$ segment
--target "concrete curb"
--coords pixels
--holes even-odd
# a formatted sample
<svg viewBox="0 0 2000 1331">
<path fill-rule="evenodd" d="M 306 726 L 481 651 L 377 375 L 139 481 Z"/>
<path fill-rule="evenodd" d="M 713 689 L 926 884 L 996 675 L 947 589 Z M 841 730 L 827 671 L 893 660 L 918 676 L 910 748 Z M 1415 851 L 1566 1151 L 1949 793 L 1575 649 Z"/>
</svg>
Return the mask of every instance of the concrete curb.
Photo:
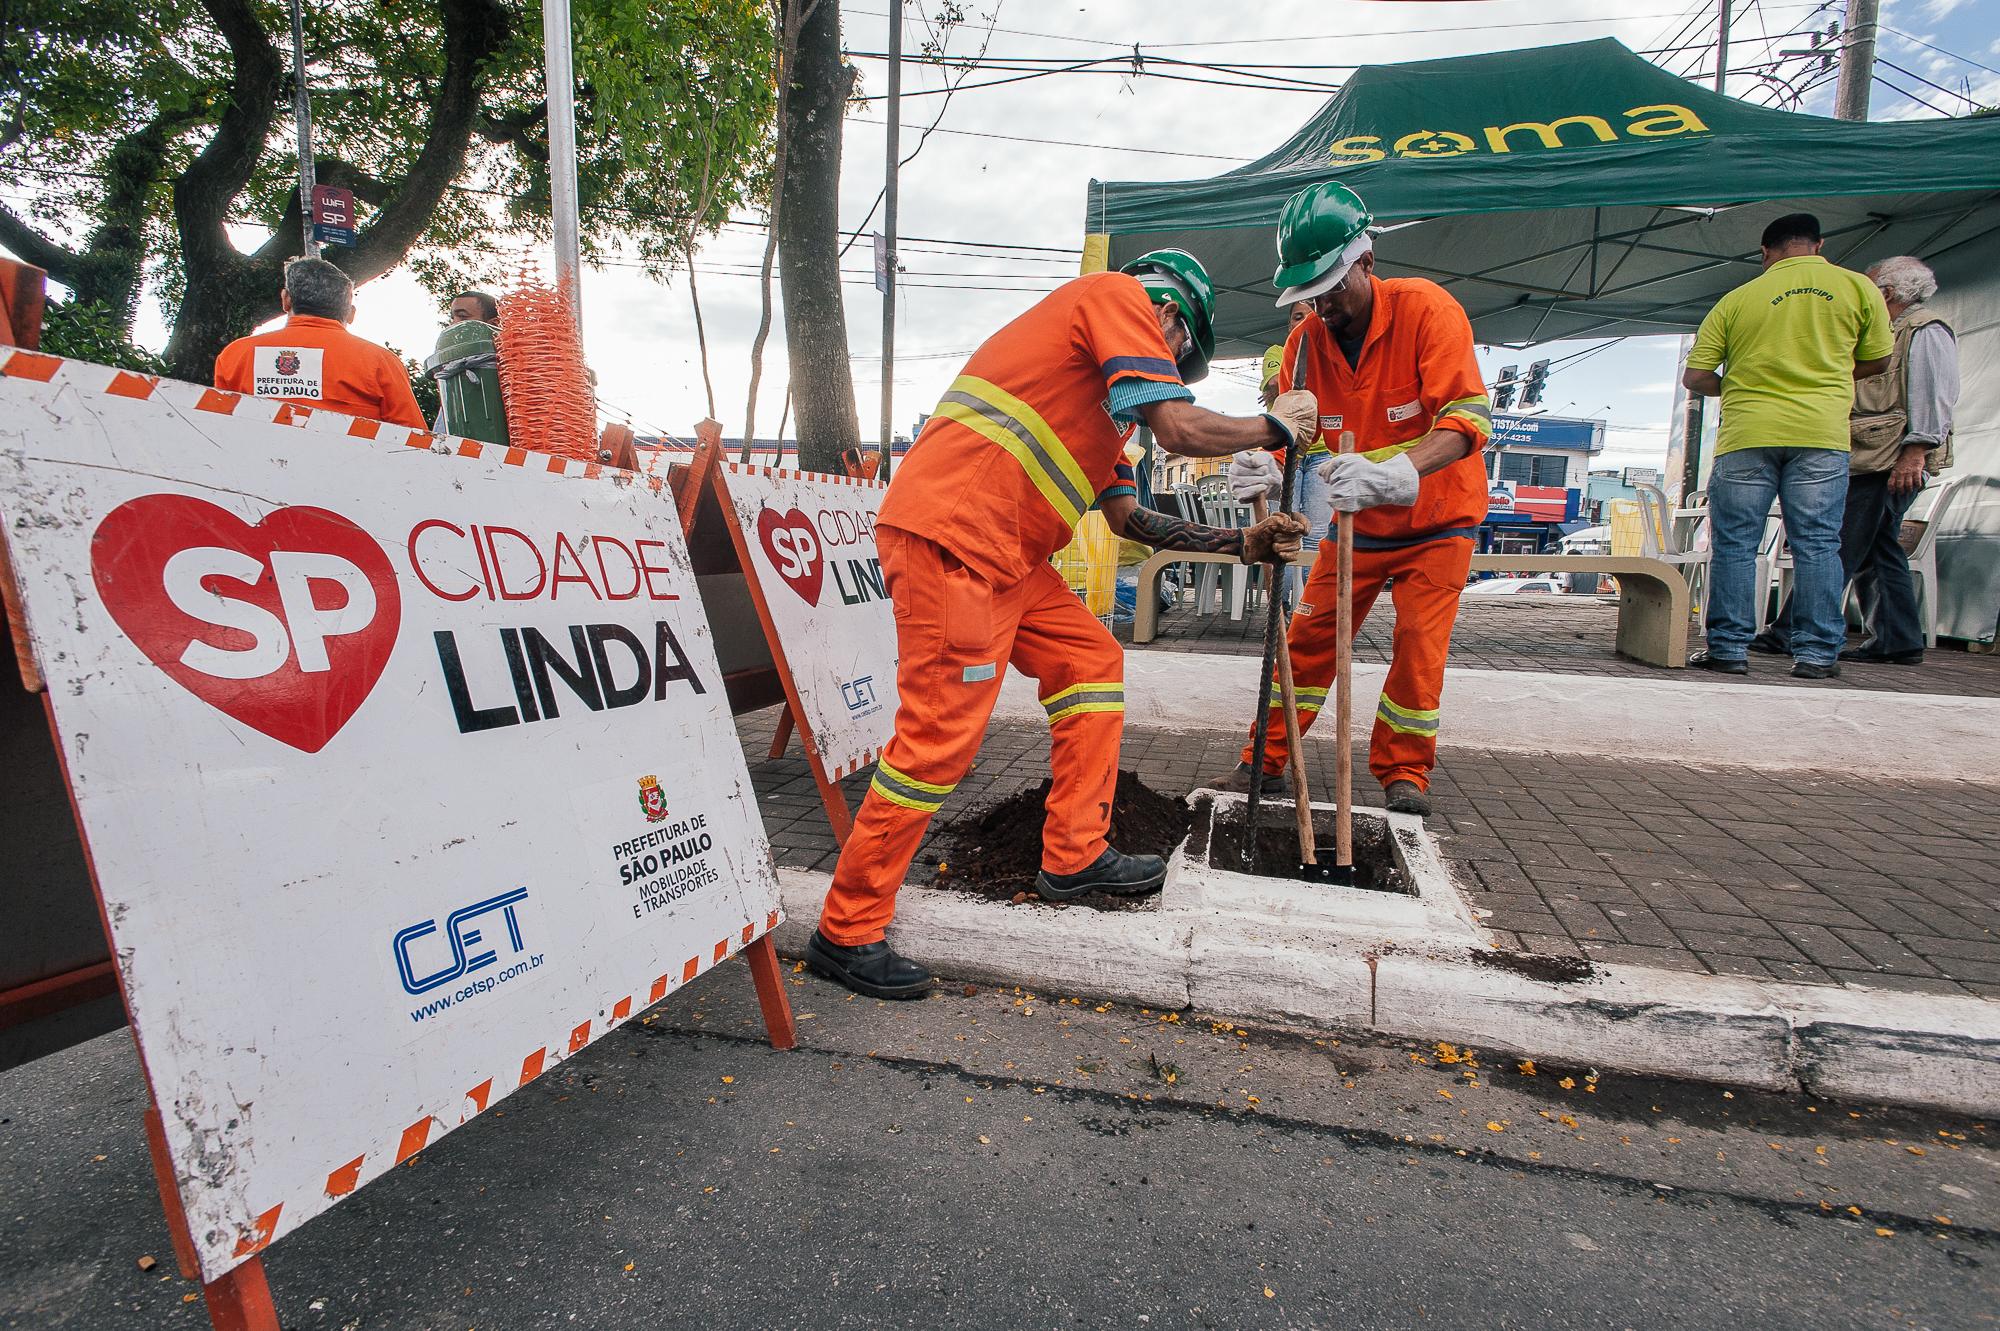
<svg viewBox="0 0 2000 1331">
<path fill-rule="evenodd" d="M 2000 747 L 2000 699 L 1684 681 L 1675 670 L 1644 678 L 1447 668 L 1441 706 L 1440 745 L 1513 752 L 1542 752 L 1784 771 L 1829 770 L 1921 779 L 1993 780 L 1991 755 Z M 1182 732 L 1241 732 L 1241 719 L 1214 701 L 1255 695 L 1259 658 L 1214 654 L 1132 651 L 1125 654 L 1126 725 Z M 1044 720 L 1033 683 L 1009 669 L 994 716 L 1006 720 Z M 1359 662 L 1354 669 L 1355 696 L 1365 700 L 1379 690 L 1387 667 Z"/>
<path fill-rule="evenodd" d="M 1767 983 L 1630 966 L 1600 966 L 1589 980 L 1553 984 L 1473 959 L 1479 949 L 1440 941 L 1402 943 L 1368 931 L 1329 925 L 1298 926 L 1271 917 L 1205 910 L 1116 913 L 987 902 L 958 893 L 905 885 L 889 939 L 899 952 L 950 976 L 1174 1010 L 1190 1007 L 1261 1021 L 1364 1030 L 1626 1072 L 1984 1113 L 2000 1104 L 2000 1004 L 1989 1000 Z M 780 870 L 787 920 L 774 935 L 780 952 L 799 957 L 818 915 L 830 874 Z"/>
</svg>

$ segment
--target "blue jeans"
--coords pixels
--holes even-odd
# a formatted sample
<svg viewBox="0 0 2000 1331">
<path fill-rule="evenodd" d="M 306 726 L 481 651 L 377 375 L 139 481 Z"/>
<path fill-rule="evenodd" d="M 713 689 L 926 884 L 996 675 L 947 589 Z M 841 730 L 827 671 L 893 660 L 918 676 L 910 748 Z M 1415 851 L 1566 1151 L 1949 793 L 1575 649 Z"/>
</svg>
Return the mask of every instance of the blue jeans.
<svg viewBox="0 0 2000 1331">
<path fill-rule="evenodd" d="M 1751 447 L 1723 454 L 1715 461 L 1708 488 L 1713 544 L 1707 638 L 1710 655 L 1719 660 L 1744 660 L 1756 626 L 1755 599 L 1764 592 L 1755 579 L 1757 554 L 1773 497 L 1781 501 L 1786 535 L 1794 560 L 1790 645 L 1795 661 L 1831 665 L 1846 642 L 1840 603 L 1844 582 L 1840 554 L 1840 535 L 1849 475 L 1849 454 L 1844 450 L 1789 447 Z"/>
<path fill-rule="evenodd" d="M 1332 529 L 1333 514 L 1330 501 L 1330 487 L 1318 476 L 1318 468 L 1326 462 L 1325 455 L 1303 458 L 1294 480 L 1294 510 L 1306 518 L 1310 528 L 1302 539 L 1304 551 L 1300 561 L 1288 570 L 1290 599 L 1294 600 L 1313 566 L 1320 541 L 1335 539 Z"/>
</svg>

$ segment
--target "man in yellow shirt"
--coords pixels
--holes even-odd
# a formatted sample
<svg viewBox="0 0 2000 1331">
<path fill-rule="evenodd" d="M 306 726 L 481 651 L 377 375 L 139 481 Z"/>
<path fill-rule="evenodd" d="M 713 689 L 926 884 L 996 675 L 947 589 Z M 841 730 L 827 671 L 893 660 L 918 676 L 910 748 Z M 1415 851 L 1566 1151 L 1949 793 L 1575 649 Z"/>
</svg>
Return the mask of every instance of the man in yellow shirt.
<svg viewBox="0 0 2000 1331">
<path fill-rule="evenodd" d="M 1756 628 L 1756 554 L 1774 495 L 1779 501 L 1794 562 L 1792 675 L 1815 680 L 1839 676 L 1838 653 L 1845 643 L 1839 546 L 1849 470 L 1849 415 L 1856 381 L 1883 372 L 1894 341 L 1884 297 L 1868 278 L 1825 261 L 1818 219 L 1804 213 L 1779 217 L 1760 238 L 1764 273 L 1720 299 L 1701 324 L 1682 380 L 1687 390 L 1723 399 L 1717 454 L 1708 487 L 1713 546 L 1706 649 L 1692 654 L 1689 666 L 1734 675 L 1748 674 L 1747 649 Z"/>
</svg>

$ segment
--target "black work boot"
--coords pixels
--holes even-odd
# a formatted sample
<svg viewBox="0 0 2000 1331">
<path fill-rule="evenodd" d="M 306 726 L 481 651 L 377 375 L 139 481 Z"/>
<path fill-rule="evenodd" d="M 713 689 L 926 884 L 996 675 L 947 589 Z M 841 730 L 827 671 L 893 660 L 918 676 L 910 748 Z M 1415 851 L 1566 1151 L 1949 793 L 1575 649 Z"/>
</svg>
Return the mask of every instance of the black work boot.
<svg viewBox="0 0 2000 1331">
<path fill-rule="evenodd" d="M 807 963 L 814 972 L 863 995 L 888 1000 L 922 999 L 931 992 L 931 976 L 926 968 L 895 953 L 885 941 L 851 947 L 833 943 L 815 929 L 810 939 L 806 954 Z"/>
<path fill-rule="evenodd" d="M 1386 806 L 1389 811 L 1428 817 L 1432 810 L 1427 794 L 1412 781 L 1404 778 L 1392 782 L 1385 788 Z"/>
<path fill-rule="evenodd" d="M 1245 762 L 1240 762 L 1228 776 L 1203 783 L 1208 789 L 1246 793 L 1250 790 L 1250 765 Z M 1284 772 L 1263 774 L 1261 793 L 1267 795 L 1285 795 L 1288 785 Z"/>
<path fill-rule="evenodd" d="M 1035 891 L 1043 899 L 1049 901 L 1068 901 L 1094 890 L 1117 896 L 1138 896 L 1157 890 L 1163 885 L 1166 869 L 1164 860 L 1157 855 L 1128 856 L 1108 847 L 1093 864 L 1074 874 L 1056 875 L 1044 870 L 1038 874 Z"/>
</svg>

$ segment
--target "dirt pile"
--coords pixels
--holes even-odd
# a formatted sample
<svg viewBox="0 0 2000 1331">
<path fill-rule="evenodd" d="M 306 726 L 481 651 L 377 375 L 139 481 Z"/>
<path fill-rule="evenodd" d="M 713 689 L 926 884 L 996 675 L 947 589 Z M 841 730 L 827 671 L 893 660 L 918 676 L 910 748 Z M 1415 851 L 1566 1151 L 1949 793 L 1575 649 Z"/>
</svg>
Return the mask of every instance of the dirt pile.
<svg viewBox="0 0 2000 1331">
<path fill-rule="evenodd" d="M 1019 792 L 981 811 L 972 811 L 945 829 L 922 861 L 937 868 L 931 886 L 974 893 L 988 899 L 1009 900 L 1022 893 L 1032 895 L 1042 856 L 1042 838 L 1052 781 L 1046 779 L 1039 786 Z M 1115 788 L 1109 836 L 1111 846 L 1126 854 L 1168 856 L 1187 834 L 1192 815 L 1185 799 L 1160 793 L 1143 784 L 1133 771 L 1120 771 Z M 1115 897 L 1093 892 L 1069 904 L 1109 911 L 1148 909 L 1152 898 Z"/>
</svg>

